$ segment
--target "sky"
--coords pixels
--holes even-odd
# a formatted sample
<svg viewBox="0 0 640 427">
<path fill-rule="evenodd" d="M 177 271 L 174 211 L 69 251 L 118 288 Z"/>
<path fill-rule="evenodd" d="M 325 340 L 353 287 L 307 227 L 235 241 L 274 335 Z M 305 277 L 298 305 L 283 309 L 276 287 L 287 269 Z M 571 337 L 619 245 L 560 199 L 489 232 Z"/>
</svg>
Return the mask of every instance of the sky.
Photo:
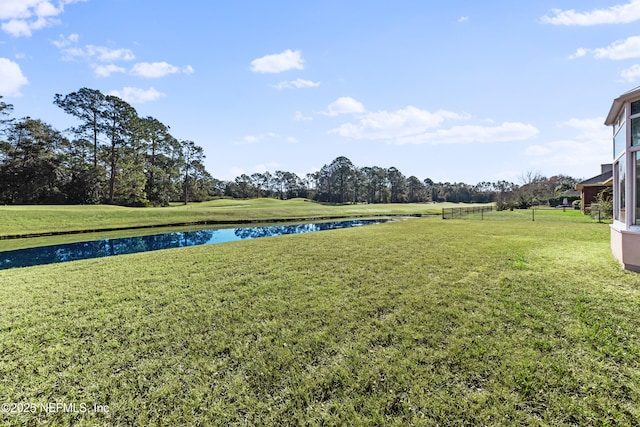
<svg viewBox="0 0 640 427">
<path fill-rule="evenodd" d="M 640 85 L 640 0 L 495 0 L 490 2 L 417 0 L 230 1 L 172 0 L 0 0 L 0 96 L 14 106 L 13 118 L 38 117 L 61 131 L 79 123 L 53 104 L 54 94 L 65 95 L 85 87 L 121 97 L 132 105 L 141 117 L 151 116 L 170 126 L 173 137 L 193 141 L 204 148 L 206 169 L 217 179 L 231 180 L 244 173 L 285 170 L 303 177 L 342 155 L 358 166 L 396 167 L 405 175 L 442 182 L 520 181 L 530 171 L 549 177 L 559 174 L 585 179 L 600 174 L 600 164 L 612 162 L 611 129 L 602 125 L 614 98 Z"/>
</svg>

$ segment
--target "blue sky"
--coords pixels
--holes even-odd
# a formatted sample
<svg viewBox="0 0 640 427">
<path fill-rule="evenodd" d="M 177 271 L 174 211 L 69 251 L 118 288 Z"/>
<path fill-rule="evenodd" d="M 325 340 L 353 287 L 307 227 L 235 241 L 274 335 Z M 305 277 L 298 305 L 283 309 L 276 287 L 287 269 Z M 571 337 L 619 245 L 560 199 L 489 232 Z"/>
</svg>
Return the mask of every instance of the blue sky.
<svg viewBox="0 0 640 427">
<path fill-rule="evenodd" d="M 375 0 L 275 1 L 44 0 L 0 0 L 0 95 L 14 106 L 14 117 L 37 117 L 62 130 L 76 122 L 52 104 L 55 93 L 65 94 L 87 87 L 119 96 L 133 105 L 141 116 L 153 116 L 171 127 L 173 136 L 205 147 L 207 169 L 218 179 L 232 179 L 242 173 L 284 170 L 303 176 L 339 156 L 347 156 L 358 166 L 396 167 L 406 175 L 442 181 L 475 183 L 505 179 L 516 182 L 529 170 L 548 176 L 562 173 L 584 179 L 599 173 L 601 163 L 611 162 L 610 130 L 602 124 L 614 97 L 640 85 L 640 0 L 447 1 L 414 0 L 382 1 Z"/>
</svg>

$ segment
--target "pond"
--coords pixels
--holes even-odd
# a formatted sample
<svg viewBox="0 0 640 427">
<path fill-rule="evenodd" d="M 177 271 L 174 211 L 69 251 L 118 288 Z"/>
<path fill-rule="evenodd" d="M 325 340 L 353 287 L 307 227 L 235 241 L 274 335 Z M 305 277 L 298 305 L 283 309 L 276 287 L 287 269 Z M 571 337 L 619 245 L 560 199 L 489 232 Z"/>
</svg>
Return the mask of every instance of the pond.
<svg viewBox="0 0 640 427">
<path fill-rule="evenodd" d="M 390 221 L 386 219 L 358 219 L 316 223 L 311 223 L 292 225 L 279 225 L 184 231 L 134 237 L 106 239 L 31 248 L 0 252 L 0 270 L 17 267 L 23 267 L 118 255 L 190 246 L 213 244 L 232 241 L 290 234 L 296 234 L 369 225 Z"/>
</svg>

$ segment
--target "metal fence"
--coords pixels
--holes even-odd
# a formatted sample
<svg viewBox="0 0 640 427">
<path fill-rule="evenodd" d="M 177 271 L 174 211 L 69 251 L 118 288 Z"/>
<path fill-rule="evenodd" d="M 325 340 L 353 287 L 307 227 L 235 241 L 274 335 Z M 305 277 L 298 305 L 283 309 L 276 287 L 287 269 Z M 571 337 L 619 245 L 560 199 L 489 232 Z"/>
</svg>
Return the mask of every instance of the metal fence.
<svg viewBox="0 0 640 427">
<path fill-rule="evenodd" d="M 450 219 L 459 218 L 463 216 L 474 214 L 480 214 L 481 219 L 483 219 L 485 213 L 494 211 L 494 206 L 477 206 L 479 207 L 449 208 L 442 208 L 442 219 Z"/>
</svg>

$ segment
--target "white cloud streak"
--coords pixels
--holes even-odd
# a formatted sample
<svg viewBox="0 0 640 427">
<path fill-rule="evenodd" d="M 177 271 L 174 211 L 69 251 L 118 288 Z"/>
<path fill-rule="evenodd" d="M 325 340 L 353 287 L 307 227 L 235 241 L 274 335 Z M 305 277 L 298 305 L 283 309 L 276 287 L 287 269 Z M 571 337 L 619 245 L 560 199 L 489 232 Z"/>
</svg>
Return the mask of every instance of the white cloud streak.
<svg viewBox="0 0 640 427">
<path fill-rule="evenodd" d="M 294 120 L 297 121 L 312 121 L 313 119 L 313 117 L 305 116 L 302 112 L 298 111 L 296 111 L 294 115 Z"/>
<path fill-rule="evenodd" d="M 599 59 L 605 59 L 620 60 L 640 57 L 640 36 L 634 36 L 622 41 L 617 41 L 605 48 L 599 48 L 594 50 L 594 56 Z"/>
<path fill-rule="evenodd" d="M 606 47 L 593 49 L 580 48 L 572 55 L 568 58 L 574 59 L 591 54 L 594 58 L 599 59 L 622 60 L 636 58 L 640 58 L 640 36 L 633 36 L 623 40 L 618 40 Z"/>
<path fill-rule="evenodd" d="M 192 74 L 194 71 L 192 67 L 188 65 L 184 67 L 180 67 L 164 62 L 153 62 L 155 63 L 142 62 L 134 65 L 131 70 L 130 74 L 141 77 L 148 78 L 157 78 L 164 77 L 171 74 L 181 73 L 188 74 Z"/>
<path fill-rule="evenodd" d="M 255 59 L 251 63 L 251 71 L 259 73 L 278 73 L 294 69 L 302 70 L 304 67 L 304 61 L 300 50 L 293 51 L 289 49 L 281 53 L 268 55 Z"/>
<path fill-rule="evenodd" d="M 292 81 L 283 81 L 271 86 L 279 90 L 286 89 L 293 89 L 306 88 L 317 87 L 321 84 L 319 82 L 315 82 L 299 78 Z"/>
<path fill-rule="evenodd" d="M 19 96 L 21 95 L 20 91 L 21 87 L 29 83 L 27 78 L 23 74 L 18 64 L 6 58 L 0 58 L 0 95 L 5 96 Z"/>
<path fill-rule="evenodd" d="M 537 128 L 530 124 L 506 122 L 499 125 L 484 126 L 478 125 L 463 125 L 446 128 L 440 128 L 446 120 L 461 120 L 468 119 L 468 115 L 442 110 L 431 112 L 408 105 L 406 108 L 390 112 L 386 111 L 373 112 L 362 115 L 356 122 L 343 124 L 328 132 L 348 138 L 359 140 L 384 140 L 397 144 L 448 144 L 471 143 L 491 143 L 521 141 L 535 137 L 539 132 Z"/>
<path fill-rule="evenodd" d="M 53 41 L 52 44 L 60 49 L 64 58 L 70 60 L 78 58 L 92 61 L 92 60 L 100 62 L 129 61 L 134 60 L 135 56 L 131 50 L 126 48 L 111 48 L 102 46 L 88 45 L 81 47 L 76 46 L 70 47 L 73 44 L 77 43 L 78 39 L 77 34 L 72 34 L 67 38 L 61 37 L 57 40 Z"/>
<path fill-rule="evenodd" d="M 611 130 L 604 125 L 604 117 L 589 119 L 580 119 L 574 118 L 559 124 L 559 127 L 570 128 L 576 132 L 572 138 L 553 141 L 530 146 L 525 149 L 524 154 L 530 158 L 533 166 L 555 166 L 565 171 L 573 169 L 580 170 L 587 164 L 599 164 L 607 162 L 611 155 Z"/>
<path fill-rule="evenodd" d="M 597 9 L 586 12 L 579 12 L 573 9 L 569 10 L 553 9 L 550 16 L 546 15 L 541 18 L 541 22 L 554 25 L 575 26 L 589 26 L 605 24 L 622 24 L 634 22 L 640 19 L 640 0 L 631 0 L 628 4 L 617 5 L 604 9 Z"/>
<path fill-rule="evenodd" d="M 515 122 L 505 122 L 500 125 L 494 126 L 485 126 L 473 125 L 455 126 L 449 129 L 440 129 L 433 132 L 427 132 L 411 136 L 397 138 L 396 144 L 450 144 L 473 143 L 500 143 L 522 141 L 536 137 L 539 131 L 534 125 Z"/>
<path fill-rule="evenodd" d="M 397 140 L 398 138 L 409 137 L 424 132 L 428 129 L 438 127 L 445 119 L 461 119 L 460 115 L 456 113 L 441 110 L 434 113 L 411 106 L 407 106 L 406 108 L 391 112 L 385 111 L 381 111 L 368 113 L 360 117 L 358 121 L 354 123 L 346 123 L 329 132 L 353 139 L 364 139 L 373 140 L 390 139 Z M 361 111 L 354 111 L 359 113 L 365 111 L 363 106 Z M 331 112 L 331 105 L 329 109 Z"/>
<path fill-rule="evenodd" d="M 95 75 L 102 78 L 110 77 L 114 73 L 125 73 L 126 69 L 122 67 L 117 66 L 113 64 L 106 65 L 97 65 L 93 66 Z"/>
<path fill-rule="evenodd" d="M 621 76 L 624 80 L 629 82 L 633 82 L 639 79 L 640 79 L 640 64 L 636 64 L 626 69 L 621 72 Z"/>
<path fill-rule="evenodd" d="M 109 95 L 117 96 L 127 102 L 134 104 L 139 104 L 154 101 L 161 98 L 166 96 L 166 94 L 160 92 L 152 87 L 148 89 L 144 89 L 132 87 L 126 87 L 121 90 L 113 90 L 109 92 Z"/>
</svg>

